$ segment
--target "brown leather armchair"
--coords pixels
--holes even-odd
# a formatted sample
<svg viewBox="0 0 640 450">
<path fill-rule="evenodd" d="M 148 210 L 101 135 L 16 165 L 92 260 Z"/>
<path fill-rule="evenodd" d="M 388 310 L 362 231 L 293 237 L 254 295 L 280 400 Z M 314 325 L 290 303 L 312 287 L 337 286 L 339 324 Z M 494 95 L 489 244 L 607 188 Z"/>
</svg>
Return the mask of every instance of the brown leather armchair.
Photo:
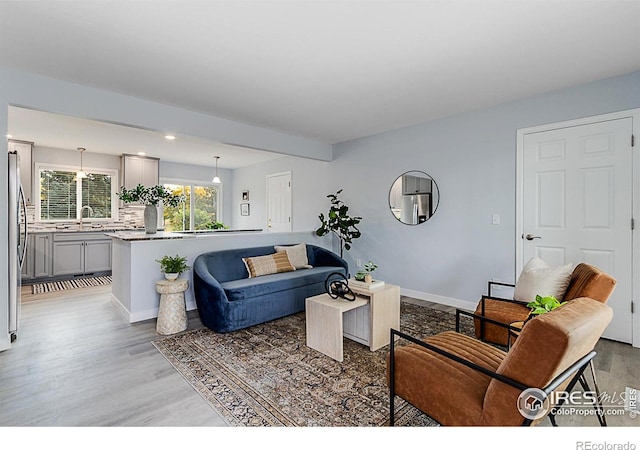
<svg viewBox="0 0 640 450">
<path fill-rule="evenodd" d="M 482 297 L 476 308 L 475 313 L 471 314 L 461 310 L 457 310 L 457 324 L 456 331 L 458 331 L 460 315 L 468 315 L 474 317 L 475 334 L 479 339 L 499 345 L 509 345 L 509 327 L 502 326 L 527 320 L 530 311 L 525 302 L 500 298 L 492 296 L 491 289 L 493 285 L 514 286 L 504 283 L 489 282 L 488 295 Z M 580 263 L 574 269 L 571 275 L 569 283 L 562 300 L 567 301 L 582 297 L 587 297 L 605 303 L 611 295 L 615 287 L 616 282 L 614 278 L 591 265 L 584 263 Z"/>
<path fill-rule="evenodd" d="M 525 418 L 518 409 L 518 398 L 527 388 L 539 388 L 547 395 L 559 389 L 571 390 L 581 376 L 584 383 L 583 371 L 595 355 L 593 348 L 612 318 L 612 309 L 600 302 L 587 298 L 578 298 L 548 313 L 536 317 L 527 323 L 512 348 L 507 352 L 474 338 L 452 331 L 444 332 L 421 341 L 392 329 L 391 350 L 387 363 L 387 379 L 390 390 L 390 425 L 394 425 L 394 399 L 398 395 L 442 425 L 463 426 L 503 426 L 536 424 L 546 416 L 533 420 Z M 409 340 L 411 344 L 399 347 L 393 342 L 395 334 Z"/>
</svg>

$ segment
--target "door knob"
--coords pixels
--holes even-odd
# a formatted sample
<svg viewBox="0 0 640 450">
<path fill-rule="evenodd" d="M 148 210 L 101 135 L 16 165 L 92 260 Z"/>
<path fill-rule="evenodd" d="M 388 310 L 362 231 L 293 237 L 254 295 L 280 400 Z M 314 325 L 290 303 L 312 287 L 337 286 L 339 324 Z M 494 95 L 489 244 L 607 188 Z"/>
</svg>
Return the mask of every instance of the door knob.
<svg viewBox="0 0 640 450">
<path fill-rule="evenodd" d="M 535 236 L 531 234 L 527 234 L 525 237 L 526 239 L 530 241 L 536 239 L 540 239 L 543 237 L 539 236 Z"/>
</svg>

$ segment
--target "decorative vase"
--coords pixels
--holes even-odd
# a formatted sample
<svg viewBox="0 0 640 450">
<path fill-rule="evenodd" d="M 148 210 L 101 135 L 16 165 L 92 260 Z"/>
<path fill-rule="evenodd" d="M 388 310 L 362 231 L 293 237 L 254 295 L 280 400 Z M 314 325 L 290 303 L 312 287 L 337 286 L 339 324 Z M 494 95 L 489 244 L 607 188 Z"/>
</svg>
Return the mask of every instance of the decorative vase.
<svg viewBox="0 0 640 450">
<path fill-rule="evenodd" d="M 371 283 L 373 280 L 372 275 L 370 274 L 366 274 L 364 278 L 365 283 Z"/>
<path fill-rule="evenodd" d="M 166 280 L 172 281 L 176 280 L 178 278 L 179 274 L 180 273 L 165 273 L 164 275 Z"/>
<path fill-rule="evenodd" d="M 156 206 L 152 205 L 146 205 L 144 211 L 144 218 L 145 232 L 148 234 L 155 234 L 157 231 L 157 210 Z"/>
</svg>

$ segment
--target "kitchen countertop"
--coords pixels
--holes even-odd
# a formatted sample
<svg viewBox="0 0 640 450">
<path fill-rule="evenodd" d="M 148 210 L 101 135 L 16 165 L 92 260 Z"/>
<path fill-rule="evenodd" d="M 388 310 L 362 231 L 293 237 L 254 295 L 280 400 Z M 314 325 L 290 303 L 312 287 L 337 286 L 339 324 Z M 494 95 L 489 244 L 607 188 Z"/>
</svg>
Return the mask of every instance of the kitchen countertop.
<svg viewBox="0 0 640 450">
<path fill-rule="evenodd" d="M 144 231 L 144 228 L 135 228 L 113 227 L 103 227 L 105 228 L 95 227 L 95 228 L 86 226 L 82 230 L 75 228 L 62 228 L 58 229 L 54 228 L 46 229 L 28 229 L 29 234 L 59 233 L 92 233 L 101 232 L 105 233 L 125 231 Z"/>
<path fill-rule="evenodd" d="M 106 236 L 123 240 L 124 241 L 160 240 L 173 239 L 200 239 L 215 236 L 234 235 L 252 233 L 250 234 L 262 233 L 262 229 L 241 229 L 235 230 L 225 229 L 223 230 L 204 230 L 177 232 L 169 232 L 159 231 L 154 234 L 147 234 L 143 231 L 117 231 L 110 233 L 105 233 Z"/>
<path fill-rule="evenodd" d="M 139 241 L 156 240 L 179 239 L 190 239 L 195 238 L 195 236 L 170 232 L 159 231 L 153 234 L 147 234 L 144 230 L 138 231 L 122 231 L 106 232 L 105 235 L 109 237 L 120 239 L 124 241 Z"/>
</svg>

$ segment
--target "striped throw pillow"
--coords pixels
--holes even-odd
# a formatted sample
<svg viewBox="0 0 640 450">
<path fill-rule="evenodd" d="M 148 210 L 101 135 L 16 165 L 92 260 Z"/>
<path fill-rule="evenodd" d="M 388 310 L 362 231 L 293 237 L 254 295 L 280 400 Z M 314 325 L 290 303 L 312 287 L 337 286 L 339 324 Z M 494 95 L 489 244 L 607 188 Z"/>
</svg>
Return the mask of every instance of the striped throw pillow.
<svg viewBox="0 0 640 450">
<path fill-rule="evenodd" d="M 279 273 L 283 272 L 294 271 L 295 269 L 290 262 L 286 252 L 278 252 L 273 254 L 262 256 L 246 258 L 242 258 L 243 261 L 246 267 L 250 278 L 271 274 Z"/>
</svg>

